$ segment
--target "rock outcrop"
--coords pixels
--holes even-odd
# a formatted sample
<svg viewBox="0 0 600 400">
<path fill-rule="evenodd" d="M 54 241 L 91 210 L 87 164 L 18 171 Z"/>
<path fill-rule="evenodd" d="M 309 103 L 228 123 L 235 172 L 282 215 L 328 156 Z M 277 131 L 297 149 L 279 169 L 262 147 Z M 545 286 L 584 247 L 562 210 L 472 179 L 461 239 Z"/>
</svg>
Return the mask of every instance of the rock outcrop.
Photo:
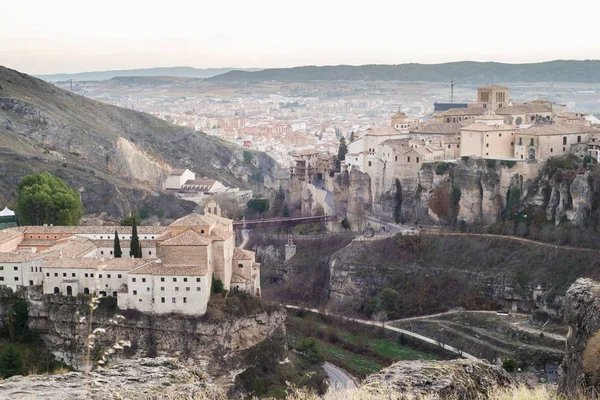
<svg viewBox="0 0 600 400">
<path fill-rule="evenodd" d="M 464 360 L 453 360 L 451 361 L 408 361 L 398 362 L 382 370 L 378 373 L 368 376 L 363 384 L 363 388 L 375 393 L 400 393 L 407 398 L 418 398 L 422 396 L 435 395 L 442 399 L 447 398 L 457 398 L 467 400 L 486 399 L 490 392 L 496 388 L 508 386 L 514 383 L 513 379 L 501 367 L 479 362 Z"/>
<path fill-rule="evenodd" d="M 149 399 L 182 398 L 176 394 L 185 394 L 187 398 L 225 398 L 220 389 L 208 386 L 206 380 L 206 375 L 202 369 L 181 361 L 176 358 L 157 357 L 127 360 L 122 359 L 112 363 L 106 368 L 94 370 L 87 374 L 83 372 L 69 372 L 64 374 L 48 375 L 15 376 L 0 382 L 0 397 L 8 399 L 19 400 L 24 399 L 51 400 L 57 399 L 68 400 L 92 399 L 96 400 L 121 399 Z"/>
<path fill-rule="evenodd" d="M 561 378 L 559 390 L 567 395 L 573 395 L 586 388 L 598 390 L 600 386 L 597 376 L 592 376 L 598 371 L 585 371 L 584 362 L 595 365 L 595 370 L 600 363 L 600 356 L 597 351 L 589 355 L 592 359 L 584 360 L 584 353 L 591 339 L 600 329 L 600 282 L 589 279 L 578 279 L 567 291 L 565 302 L 565 318 L 569 326 L 569 333 L 567 339 L 566 354 L 563 365 L 563 374 Z"/>
</svg>

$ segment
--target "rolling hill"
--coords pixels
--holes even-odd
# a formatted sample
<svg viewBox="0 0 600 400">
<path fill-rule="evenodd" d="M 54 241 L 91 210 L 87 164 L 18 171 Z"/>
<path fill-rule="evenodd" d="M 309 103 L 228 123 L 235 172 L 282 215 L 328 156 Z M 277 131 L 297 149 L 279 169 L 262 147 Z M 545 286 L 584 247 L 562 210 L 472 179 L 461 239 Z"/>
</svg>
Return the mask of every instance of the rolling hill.
<svg viewBox="0 0 600 400">
<path fill-rule="evenodd" d="M 71 79 L 77 81 L 108 80 L 117 77 L 142 77 L 165 76 L 200 78 L 207 78 L 228 72 L 233 70 L 250 71 L 256 71 L 261 70 L 256 68 L 243 69 L 229 68 L 211 68 L 201 69 L 190 67 L 157 67 L 155 68 L 120 70 L 98 71 L 91 72 L 50 74 L 36 75 L 34 76 L 40 79 L 51 82 L 65 81 Z"/>
<path fill-rule="evenodd" d="M 207 79 L 216 82 L 239 82 L 266 81 L 300 82 L 317 81 L 335 81 L 339 80 L 350 81 L 362 80 L 375 81 L 408 81 L 447 82 L 452 79 L 462 82 L 471 82 L 475 84 L 484 84 L 488 82 L 600 82 L 600 60 L 586 60 L 582 61 L 568 60 L 558 60 L 548 62 L 525 64 L 509 64 L 490 62 L 477 62 L 467 61 L 437 64 L 418 64 L 414 63 L 394 65 L 372 65 L 352 66 L 348 65 L 328 66 L 306 66 L 291 68 L 269 69 L 251 72 L 247 71 L 231 71 Z"/>
<path fill-rule="evenodd" d="M 59 176 L 81 192 L 86 212 L 97 215 L 104 214 L 118 218 L 127 215 L 132 208 L 143 206 L 152 210 L 163 209 L 165 215 L 177 216 L 195 205 L 180 201 L 169 195 L 159 193 L 155 190 L 172 168 L 188 168 L 198 175 L 220 180 L 228 185 L 263 191 L 279 168 L 275 161 L 263 153 L 254 153 L 251 163 L 244 163 L 243 149 L 191 129 L 173 125 L 146 114 L 98 102 L 69 92 L 36 78 L 0 66 L 0 203 L 15 201 L 15 186 L 25 174 L 47 170 Z"/>
</svg>

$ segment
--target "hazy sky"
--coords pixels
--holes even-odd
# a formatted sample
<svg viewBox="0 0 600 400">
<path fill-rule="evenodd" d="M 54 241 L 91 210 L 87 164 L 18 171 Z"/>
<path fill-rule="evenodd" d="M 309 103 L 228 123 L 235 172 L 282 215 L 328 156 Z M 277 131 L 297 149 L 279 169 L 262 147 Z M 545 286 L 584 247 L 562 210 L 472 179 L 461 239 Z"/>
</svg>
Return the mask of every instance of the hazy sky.
<svg viewBox="0 0 600 400">
<path fill-rule="evenodd" d="M 439 1 L 435 0 L 362 0 L 292 0 L 194 1 L 166 0 L 160 1 L 106 0 L 95 2 L 96 7 L 86 6 L 87 1 L 53 0 L 0 0 L 0 64 L 32 74 L 138 68 L 161 66 L 226 67 L 285 67 L 301 65 L 364 64 L 379 63 L 394 64 L 412 62 L 430 63 L 466 60 L 512 62 L 532 62 L 556 59 L 600 59 L 600 45 L 596 24 L 600 9 L 600 0 L 573 0 L 563 3 L 535 0 L 504 0 L 500 1 L 470 0 Z"/>
</svg>

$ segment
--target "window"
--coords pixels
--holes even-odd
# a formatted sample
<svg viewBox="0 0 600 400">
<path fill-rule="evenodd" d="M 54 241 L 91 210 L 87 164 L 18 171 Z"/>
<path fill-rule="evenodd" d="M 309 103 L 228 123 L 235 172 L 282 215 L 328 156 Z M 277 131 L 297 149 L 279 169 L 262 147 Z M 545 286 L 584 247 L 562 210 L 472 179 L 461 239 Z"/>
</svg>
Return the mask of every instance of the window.
<svg viewBox="0 0 600 400">
<path fill-rule="evenodd" d="M 147 252 L 150 254 L 148 255 L 152 255 L 152 251 Z"/>
<path fill-rule="evenodd" d="M 136 277 L 132 278 L 132 282 L 136 282 L 136 278 L 134 278 Z"/>
<path fill-rule="evenodd" d="M 133 290 L 133 295 L 137 295 L 137 290 Z"/>
<path fill-rule="evenodd" d="M 368 163 L 369 168 L 371 165 L 372 167 L 372 164 L 370 160 Z"/>
<path fill-rule="evenodd" d="M 177 282 L 177 278 L 173 278 L 173 282 Z"/>
<path fill-rule="evenodd" d="M 150 290 L 150 287 L 147 287 L 147 292 L 151 291 Z"/>
<path fill-rule="evenodd" d="M 515 143 L 511 142 L 511 146 L 515 145 L 513 144 Z"/>
<path fill-rule="evenodd" d="M 111 279 L 109 278 L 111 278 L 111 274 L 107 274 L 107 278 Z"/>
<path fill-rule="evenodd" d="M 411 156 L 407 157 L 407 162 L 411 163 L 410 162 L 410 157 Z"/>
<path fill-rule="evenodd" d="M 196 278 L 196 282 L 201 282 L 201 278 Z"/>
<path fill-rule="evenodd" d="M 489 147 L 489 143 L 486 143 L 486 147 Z"/>
<path fill-rule="evenodd" d="M 4 266 L 0 266 L 0 270 L 4 270 Z"/>
<path fill-rule="evenodd" d="M 183 303 L 187 303 L 187 297 L 183 297 Z"/>
<path fill-rule="evenodd" d="M 243 264 L 239 263 L 241 264 L 238 264 L 239 269 L 240 268 L 243 268 Z"/>
<path fill-rule="evenodd" d="M 4 281 L 4 277 L 0 277 L 0 281 Z"/>
<path fill-rule="evenodd" d="M 204 232 L 203 228 L 201 231 L 202 235 Z"/>
<path fill-rule="evenodd" d="M 172 303 L 176 303 L 176 298 L 174 297 L 172 297 Z"/>
<path fill-rule="evenodd" d="M 522 138 L 519 138 L 519 145 L 522 145 Z"/>
<path fill-rule="evenodd" d="M 119 280 L 122 276 L 121 274 L 118 274 L 118 275 Z"/>
<path fill-rule="evenodd" d="M 58 273 L 54 273 L 54 276 L 57 277 L 58 277 Z M 86 275 L 87 277 L 87 274 Z"/>
<path fill-rule="evenodd" d="M 161 287 L 160 290 L 163 291 L 166 289 L 163 287 Z"/>
<path fill-rule="evenodd" d="M 102 274 L 98 274 L 100 275 L 97 277 L 102 278 Z"/>
<path fill-rule="evenodd" d="M 190 291 L 190 287 L 186 287 L 186 291 Z"/>
<path fill-rule="evenodd" d="M 182 281 L 187 282 L 188 280 L 188 278 L 186 277 L 182 279 L 184 280 Z"/>
<path fill-rule="evenodd" d="M 175 287 L 175 291 L 179 291 L 179 287 Z"/>
<path fill-rule="evenodd" d="M 567 138 L 565 135 L 563 138 L 563 145 L 566 145 L 567 143 Z"/>
<path fill-rule="evenodd" d="M 142 278 L 142 282 L 145 283 L 146 282 L 146 278 Z"/>
<path fill-rule="evenodd" d="M 113 255 L 113 251 L 110 251 L 110 255 Z"/>
<path fill-rule="evenodd" d="M 460 148 L 460 144 L 457 144 L 457 148 Z"/>
<path fill-rule="evenodd" d="M 161 297 L 161 303 L 165 303 L 165 297 Z"/>
<path fill-rule="evenodd" d="M 197 287 L 197 291 L 201 291 L 201 287 Z"/>
<path fill-rule="evenodd" d="M 17 277 L 15 277 L 14 280 L 17 281 L 20 279 Z"/>
<path fill-rule="evenodd" d="M 398 161 L 398 157 L 396 155 L 395 157 L 395 161 Z"/>
<path fill-rule="evenodd" d="M 416 163 L 419 163 L 420 159 L 419 161 L 419 157 L 416 157 Z"/>
<path fill-rule="evenodd" d="M 565 152 L 566 150 L 566 148 L 564 146 L 562 151 Z"/>
<path fill-rule="evenodd" d="M 33 286 L 34 284 L 33 280 L 30 280 L 29 283 L 30 286 Z"/>
<path fill-rule="evenodd" d="M 66 277 L 67 275 L 67 273 L 63 273 L 63 277 Z"/>
<path fill-rule="evenodd" d="M 101 251 L 101 255 L 105 254 L 104 253 L 104 251 Z"/>
<path fill-rule="evenodd" d="M 550 152 L 552 153 L 553 152 L 553 148 L 550 148 Z"/>
<path fill-rule="evenodd" d="M 18 267 L 16 266 L 14 266 L 14 270 L 17 271 L 18 271 Z"/>
<path fill-rule="evenodd" d="M 531 138 L 530 142 L 530 146 L 534 146 L 534 142 L 535 144 L 534 139 L 535 138 Z"/>
<path fill-rule="evenodd" d="M 503 136 L 501 135 L 503 134 L 499 133 L 499 137 Z"/>
<path fill-rule="evenodd" d="M 452 148 L 451 147 L 450 143 L 449 145 L 448 143 L 448 149 Z"/>
<path fill-rule="evenodd" d="M 163 277 L 161 277 L 161 282 L 164 282 L 165 280 L 165 278 Z"/>
<path fill-rule="evenodd" d="M 93 279 L 94 275 L 93 273 L 92 273 L 90 273 L 90 277 L 92 277 Z"/>
<path fill-rule="evenodd" d="M 50 273 L 46 273 L 46 276 L 49 277 L 50 275 Z"/>
<path fill-rule="evenodd" d="M 140 297 L 139 302 L 142 302 L 142 298 L 141 299 Z"/>
<path fill-rule="evenodd" d="M 581 136 L 577 136 L 577 143 L 581 143 Z"/>
<path fill-rule="evenodd" d="M 72 277 L 75 277 L 77 275 L 74 273 L 72 273 Z"/>
</svg>

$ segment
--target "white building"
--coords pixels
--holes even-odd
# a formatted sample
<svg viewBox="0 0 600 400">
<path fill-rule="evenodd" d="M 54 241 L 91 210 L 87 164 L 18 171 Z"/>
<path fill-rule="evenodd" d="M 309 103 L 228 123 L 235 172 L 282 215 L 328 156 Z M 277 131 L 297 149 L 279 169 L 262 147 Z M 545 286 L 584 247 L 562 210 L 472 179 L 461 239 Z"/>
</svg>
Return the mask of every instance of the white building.
<svg viewBox="0 0 600 400">
<path fill-rule="evenodd" d="M 165 189 L 170 190 L 179 190 L 183 186 L 186 181 L 195 179 L 195 174 L 187 169 L 174 169 L 171 173 L 167 178 L 165 182 Z"/>
</svg>

